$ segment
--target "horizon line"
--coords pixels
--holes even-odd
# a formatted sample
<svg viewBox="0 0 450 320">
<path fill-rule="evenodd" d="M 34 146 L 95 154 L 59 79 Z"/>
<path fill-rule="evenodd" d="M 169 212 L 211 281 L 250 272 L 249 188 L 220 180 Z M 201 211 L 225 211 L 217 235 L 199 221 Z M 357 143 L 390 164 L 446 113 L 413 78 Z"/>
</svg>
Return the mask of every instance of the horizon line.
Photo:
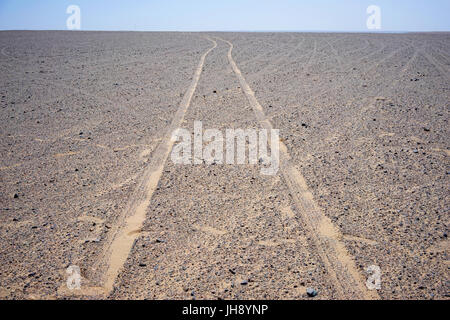
<svg viewBox="0 0 450 320">
<path fill-rule="evenodd" d="M 245 33 L 263 33 L 267 32 L 278 33 L 371 33 L 375 34 L 390 33 L 449 33 L 450 30 L 432 30 L 428 31 L 414 30 L 269 30 L 271 29 L 263 30 L 130 30 L 126 29 L 122 30 L 112 30 L 90 29 L 73 30 L 63 29 L 0 29 L 0 32 L 5 31 L 59 31 L 82 32 L 169 32 L 186 33 L 217 32 L 224 33 L 228 32 Z"/>
</svg>

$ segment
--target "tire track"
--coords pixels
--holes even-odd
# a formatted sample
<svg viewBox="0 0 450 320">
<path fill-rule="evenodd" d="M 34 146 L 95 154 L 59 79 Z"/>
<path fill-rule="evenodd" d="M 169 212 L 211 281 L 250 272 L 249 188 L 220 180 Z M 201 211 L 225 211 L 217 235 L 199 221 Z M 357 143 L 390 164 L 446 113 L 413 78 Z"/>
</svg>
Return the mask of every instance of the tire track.
<svg viewBox="0 0 450 320">
<path fill-rule="evenodd" d="M 395 88 L 402 78 L 411 67 L 411 66 L 416 59 L 420 53 L 421 48 L 416 48 L 413 54 L 408 61 L 400 71 L 397 76 L 393 81 L 391 85 L 391 90 L 388 92 L 392 92 L 392 88 Z M 369 109 L 375 106 L 380 99 L 380 96 L 382 92 L 383 88 L 375 92 L 374 96 L 365 98 L 362 102 L 362 107 L 361 105 L 360 111 L 357 117 L 362 118 L 364 113 Z M 353 129 L 355 131 L 360 131 L 362 125 L 361 123 Z"/>
<path fill-rule="evenodd" d="M 334 45 L 327 40 L 325 38 L 325 40 L 333 53 L 335 55 L 335 59 L 339 65 L 340 72 L 344 72 L 344 70 L 342 62 L 336 49 Z"/>
<path fill-rule="evenodd" d="M 449 70 L 444 70 L 447 68 L 444 66 L 434 58 L 423 50 L 421 48 L 420 50 L 420 54 L 428 60 L 436 69 L 439 73 L 448 80 L 450 81 L 450 77 L 448 71 Z"/>
<path fill-rule="evenodd" d="M 344 66 L 344 72 L 350 72 L 353 67 L 353 65 L 356 65 L 362 63 L 362 61 L 366 60 L 370 60 L 372 56 L 375 56 L 382 53 L 386 48 L 386 46 L 384 43 L 381 48 L 375 51 L 373 51 L 369 54 L 368 54 L 349 63 L 345 63 Z M 327 73 L 332 72 L 336 69 L 332 68 L 328 68 L 330 69 L 326 69 L 323 73 Z M 357 50 L 354 52 L 352 53 L 358 52 L 358 50 Z"/>
<path fill-rule="evenodd" d="M 136 118 L 137 113 L 132 107 L 135 103 L 135 102 L 143 99 L 143 95 L 136 96 L 123 103 L 117 103 L 110 99 L 88 91 L 88 90 L 76 87 L 72 85 L 67 85 L 59 82 L 67 81 L 72 79 L 62 79 L 57 81 L 49 79 L 35 78 L 29 78 L 33 81 L 38 81 L 42 83 L 35 83 L 33 84 L 46 88 L 49 84 L 59 88 L 68 90 L 74 94 L 77 93 L 87 98 L 90 98 L 111 108 L 111 111 L 129 114 Z M 109 120 L 105 119 L 99 122 L 92 117 L 84 122 L 85 126 L 89 125 L 92 129 L 96 129 Z M 19 63 L 24 63 L 24 61 L 9 54 L 6 50 L 9 47 L 3 47 L 0 51 L 2 55 L 10 59 Z M 61 100 L 61 97 L 54 97 L 39 104 L 52 109 L 54 102 Z M 17 81 L 22 79 L 8 79 L 8 81 Z M 24 105 L 27 103 L 17 103 L 17 105 Z M 137 60 L 129 63 L 135 63 Z M 66 134 L 71 134 L 70 131 Z M 149 63 L 144 63 L 145 65 Z"/>
<path fill-rule="evenodd" d="M 263 71 L 271 70 L 277 66 L 281 62 L 285 59 L 292 56 L 294 52 L 295 52 L 300 49 L 306 40 L 306 38 L 302 38 L 300 42 L 292 49 L 291 49 L 287 55 L 281 50 L 279 51 L 281 52 L 276 54 L 273 56 L 279 58 L 273 62 L 269 63 L 271 64 L 266 64 L 259 70 L 255 73 L 257 74 L 261 73 Z M 267 57 L 267 54 L 261 54 L 249 60 L 245 60 L 241 65 L 248 65 L 254 62 L 259 60 L 257 59 L 266 59 L 271 57 Z M 306 55 L 303 55 L 298 58 L 301 58 Z"/>
<path fill-rule="evenodd" d="M 121 58 L 128 58 L 125 55 L 120 57 L 115 57 L 97 60 L 98 61 L 90 61 L 91 65 L 89 68 L 89 72 L 93 72 L 97 70 L 108 66 L 112 64 L 116 68 L 123 68 L 133 64 L 139 64 L 143 66 L 153 63 L 154 62 L 149 62 L 144 58 L 140 58 L 123 62 Z M 5 57 L 24 63 L 28 62 L 15 57 L 6 51 L 11 46 L 4 46 L 0 52 Z M 57 80 L 63 82 L 65 81 L 69 81 L 73 79 L 73 77 L 59 79 Z M 174 48 L 167 51 L 167 54 L 170 54 L 180 49 L 178 48 Z M 72 73 L 73 71 L 72 67 L 68 67 L 63 70 Z M 76 63 L 79 65 L 84 63 L 88 63 L 85 61 L 81 61 Z M 27 77 L 30 79 L 37 80 L 41 80 L 41 78 L 35 78 Z M 113 81 L 121 81 L 124 79 L 118 78 Z M 121 63 L 114 64 L 115 61 L 122 61 Z M 49 58 L 57 57 L 56 55 L 52 56 L 47 57 Z M 8 64 L 12 67 L 14 65 Z M 33 71 L 40 71 L 37 69 Z M 1 67 L 7 67 L 5 66 L 0 66 Z"/>
<path fill-rule="evenodd" d="M 306 38 L 303 38 L 301 43 L 300 43 L 287 54 L 281 53 L 276 55 L 275 57 L 281 57 L 276 60 L 270 63 L 266 63 L 262 68 L 255 72 L 251 74 L 252 77 L 275 70 L 280 67 L 280 62 L 292 56 L 305 42 Z M 317 40 L 314 40 L 314 45 L 310 52 L 301 55 L 296 58 L 298 62 L 305 57 L 307 57 L 307 62 L 302 65 L 306 73 L 309 69 L 312 58 L 316 55 L 318 51 L 322 50 L 328 45 L 339 41 L 347 37 L 342 37 L 332 41 L 331 43 L 324 39 L 324 41 L 329 43 L 324 46 L 317 47 Z M 245 66 L 248 65 L 248 60 L 246 60 Z M 252 58 L 252 62 L 256 60 L 257 58 L 253 59 Z M 318 62 L 326 60 L 327 59 L 322 59 Z M 239 65 L 244 65 L 243 62 Z M 283 64 L 286 65 L 286 63 Z"/>
<path fill-rule="evenodd" d="M 214 44 L 202 56 L 194 74 L 192 81 L 184 96 L 176 113 L 167 131 L 165 136 L 153 153 L 148 166 L 144 172 L 140 181 L 125 208 L 111 232 L 111 239 L 105 249 L 99 262 L 105 264 L 106 273 L 104 274 L 103 294 L 107 296 L 114 288 L 115 280 L 126 260 L 139 233 L 146 216 L 146 210 L 156 189 L 163 171 L 164 165 L 173 146 L 172 132 L 181 126 L 202 72 L 204 63 L 206 57 L 217 45 L 216 41 L 206 38 Z M 88 288 L 81 290 L 81 294 L 89 292 Z"/>
<path fill-rule="evenodd" d="M 378 62 L 370 67 L 366 70 L 364 72 L 362 75 L 363 78 L 369 75 L 370 72 L 377 68 L 384 62 L 390 59 L 396 55 L 398 53 L 405 49 L 406 48 L 400 48 L 396 50 L 395 50 L 388 55 L 379 60 Z M 344 87 L 345 86 L 345 82 L 341 82 L 338 86 L 331 89 L 325 89 L 318 93 L 319 94 L 311 95 L 304 103 L 304 104 L 309 103 L 315 99 L 316 99 L 332 91 L 336 91 Z"/>
<path fill-rule="evenodd" d="M 294 35 L 290 35 L 290 39 L 287 41 L 288 43 L 283 45 L 282 49 L 279 46 L 274 49 L 270 49 L 269 52 L 264 52 L 257 55 L 248 59 L 244 60 L 241 61 L 241 65 L 247 65 L 256 61 L 259 59 L 264 58 L 262 59 L 268 58 L 268 55 L 272 54 L 276 54 L 273 56 L 277 57 L 281 56 L 285 54 L 284 51 L 291 45 L 290 42 L 296 40 Z M 268 41 L 263 39 L 257 41 L 265 45 L 270 45 L 268 46 L 274 47 L 274 45 L 267 42 Z M 306 39 L 302 39 L 302 43 L 304 40 Z M 295 50 L 295 48 L 291 50 Z"/>
<path fill-rule="evenodd" d="M 304 105 L 331 92 L 336 91 L 342 89 L 346 85 L 346 81 L 340 81 L 338 86 L 330 88 L 319 90 L 319 92 L 313 90 L 306 93 L 308 97 L 303 103 Z M 371 65 L 362 73 L 362 77 L 366 77 L 373 68 L 377 68 L 380 64 L 387 60 L 391 59 L 396 54 L 406 48 L 400 48 L 393 51 L 387 56 L 381 58 Z M 379 53 L 384 50 L 386 46 L 384 46 L 375 53 Z M 274 118 L 274 114 L 269 114 L 268 119 Z M 306 65 L 308 66 L 310 63 L 312 58 L 311 56 Z M 280 111 L 275 114 L 279 115 L 283 113 L 283 111 Z M 369 101 L 370 97 L 364 99 L 365 102 Z M 304 90 L 307 85 L 303 85 Z M 356 99 L 354 98 L 349 101 L 353 101 Z M 315 95 L 314 92 L 318 92 Z M 294 108 L 298 108 L 295 105 Z M 355 63 L 358 64 L 359 62 Z"/>
<path fill-rule="evenodd" d="M 58 81 L 40 78 L 33 79 L 33 80 L 42 82 L 34 85 L 38 85 L 46 87 L 46 85 L 50 84 L 57 87 L 71 91 L 93 99 L 99 102 L 104 103 L 113 107 L 118 111 L 131 112 L 136 113 L 132 108 L 126 107 L 121 104 L 118 105 L 113 101 L 107 98 L 94 94 L 90 93 L 89 91 L 72 86 L 70 86 L 63 84 Z M 5 49 L 4 47 L 1 51 L 2 54 L 5 55 L 11 59 L 20 63 L 23 63 L 23 61 L 17 58 L 10 55 L 6 55 L 3 50 Z M 57 100 L 58 98 L 53 99 Z"/>
<path fill-rule="evenodd" d="M 292 194 L 296 208 L 313 240 L 313 244 L 324 264 L 333 283 L 339 299 L 376 299 L 380 297 L 374 292 L 369 292 L 365 286 L 363 278 L 359 273 L 356 267 L 353 259 L 347 251 L 342 240 L 343 236 L 314 201 L 313 196 L 300 172 L 290 162 L 290 157 L 284 144 L 280 142 L 280 169 L 285 180 Z M 225 39 L 216 38 L 229 44 L 228 59 L 230 64 L 239 81 L 244 92 L 258 120 L 263 127 L 270 130 L 273 126 L 265 115 L 262 107 L 257 100 L 253 91 L 249 86 L 232 57 L 233 44 Z"/>
</svg>

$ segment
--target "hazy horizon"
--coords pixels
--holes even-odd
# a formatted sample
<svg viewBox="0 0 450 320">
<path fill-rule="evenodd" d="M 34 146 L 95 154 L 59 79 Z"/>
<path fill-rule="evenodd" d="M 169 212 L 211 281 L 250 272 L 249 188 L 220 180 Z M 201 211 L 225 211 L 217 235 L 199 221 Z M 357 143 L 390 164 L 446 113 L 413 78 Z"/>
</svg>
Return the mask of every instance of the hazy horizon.
<svg viewBox="0 0 450 320">
<path fill-rule="evenodd" d="M 450 20 L 447 15 L 450 10 L 450 1 L 400 0 L 395 2 L 384 0 L 350 0 L 346 1 L 318 0 L 313 3 L 306 1 L 281 0 L 276 2 L 264 0 L 260 1 L 251 0 L 241 1 L 214 2 L 198 0 L 189 1 L 171 0 L 162 2 L 133 0 L 127 1 L 111 1 L 101 0 L 93 2 L 84 0 L 74 1 L 63 0 L 58 2 L 47 0 L 32 3 L 22 0 L 0 0 L 0 30 L 67 30 L 66 21 L 70 15 L 66 12 L 69 5 L 77 5 L 81 11 L 81 31 L 137 31 L 224 32 L 393 32 L 450 32 Z M 366 9 L 371 5 L 377 5 L 381 10 L 381 30 L 367 30 L 366 23 L 368 16 Z"/>
</svg>

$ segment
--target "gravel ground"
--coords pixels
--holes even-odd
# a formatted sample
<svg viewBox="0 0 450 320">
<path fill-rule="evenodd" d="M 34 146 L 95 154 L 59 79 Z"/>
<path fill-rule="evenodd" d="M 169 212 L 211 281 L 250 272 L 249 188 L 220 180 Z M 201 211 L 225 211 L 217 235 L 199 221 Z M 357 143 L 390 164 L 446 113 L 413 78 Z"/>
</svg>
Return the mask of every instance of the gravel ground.
<svg viewBox="0 0 450 320">
<path fill-rule="evenodd" d="M 381 268 L 381 287 L 374 298 L 389 299 L 448 299 L 450 294 L 448 260 L 449 168 L 450 34 L 216 33 L 38 32 L 0 32 L 0 152 L 0 297 L 7 299 L 104 298 L 117 299 L 350 299 L 359 297 L 341 293 L 333 277 L 341 272 L 326 263 L 329 248 L 320 248 L 314 231 L 303 218 L 311 213 L 302 210 L 285 175 L 261 176 L 260 165 L 176 165 L 168 158 L 145 207 L 145 219 L 132 237 L 133 244 L 108 293 L 102 290 L 117 236 L 123 229 L 136 190 L 145 183 L 146 171 L 160 155 L 158 147 L 168 140 L 167 134 L 203 54 L 216 43 L 203 62 L 202 72 L 180 126 L 192 132 L 194 121 L 202 121 L 204 129 L 257 128 L 262 127 L 227 57 L 229 44 L 216 37 L 232 42 L 232 55 L 268 120 L 278 130 L 289 155 L 289 164 L 300 172 L 317 208 L 336 227 L 336 242 L 343 244 L 344 256 L 350 257 L 363 287 L 370 264 Z M 67 266 L 80 265 L 83 290 L 79 293 L 66 290 Z M 305 293 L 308 287 L 318 289 L 318 296 L 311 298 Z"/>
</svg>

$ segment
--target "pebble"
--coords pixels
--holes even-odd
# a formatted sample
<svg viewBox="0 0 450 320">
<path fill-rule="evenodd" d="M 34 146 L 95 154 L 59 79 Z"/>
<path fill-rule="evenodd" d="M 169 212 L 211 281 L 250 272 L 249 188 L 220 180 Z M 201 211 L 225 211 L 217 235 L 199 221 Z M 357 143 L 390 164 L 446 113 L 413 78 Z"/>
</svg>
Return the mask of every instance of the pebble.
<svg viewBox="0 0 450 320">
<path fill-rule="evenodd" d="M 318 293 L 318 291 L 313 288 L 307 288 L 306 292 L 309 298 L 310 297 L 315 297 Z"/>
</svg>

